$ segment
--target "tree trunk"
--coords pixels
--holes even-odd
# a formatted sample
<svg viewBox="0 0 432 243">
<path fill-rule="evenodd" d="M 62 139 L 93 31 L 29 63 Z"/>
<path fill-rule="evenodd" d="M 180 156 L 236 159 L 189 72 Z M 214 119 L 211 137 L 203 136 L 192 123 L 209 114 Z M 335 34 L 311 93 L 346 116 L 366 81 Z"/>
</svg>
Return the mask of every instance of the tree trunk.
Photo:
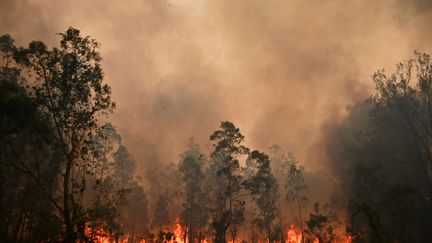
<svg viewBox="0 0 432 243">
<path fill-rule="evenodd" d="M 225 232 L 224 232 L 220 230 L 216 229 L 215 243 L 225 243 L 226 241 Z"/>
<path fill-rule="evenodd" d="M 303 221 L 302 218 L 301 208 L 298 192 L 297 190 L 296 194 L 298 206 L 299 217 L 300 223 L 301 233 L 302 241 L 303 243 L 305 242 L 304 239 Z"/>
<path fill-rule="evenodd" d="M 271 223 L 269 223 L 266 230 L 267 232 L 267 238 L 269 243 L 273 242 L 272 231 Z"/>
<path fill-rule="evenodd" d="M 23 219 L 24 215 L 24 210 L 21 210 L 19 218 L 14 230 L 12 242 L 17 242 L 18 238 L 19 231 L 22 226 Z"/>
<path fill-rule="evenodd" d="M 221 210 L 218 211 L 221 212 L 221 215 L 219 215 L 214 223 L 215 233 L 215 243 L 225 243 L 226 241 L 226 231 L 228 230 L 230 222 L 229 223 L 230 217 L 230 215 L 231 211 Z M 221 208 L 224 209 L 224 205 L 221 205 Z"/>
<path fill-rule="evenodd" d="M 219 219 L 219 220 L 215 226 L 216 235 L 215 236 L 215 243 L 225 243 L 226 241 L 226 234 L 227 228 L 225 224 L 226 224 L 225 220 L 223 220 Z"/>
<path fill-rule="evenodd" d="M 64 220 L 66 227 L 66 237 L 65 242 L 69 242 L 71 243 L 75 242 L 76 239 L 73 225 L 71 217 L 71 212 L 70 201 L 71 197 L 70 186 L 70 179 L 72 167 L 72 160 L 68 157 L 67 161 L 63 184 L 63 188 L 64 194 L 63 192 L 64 208 Z"/>
</svg>

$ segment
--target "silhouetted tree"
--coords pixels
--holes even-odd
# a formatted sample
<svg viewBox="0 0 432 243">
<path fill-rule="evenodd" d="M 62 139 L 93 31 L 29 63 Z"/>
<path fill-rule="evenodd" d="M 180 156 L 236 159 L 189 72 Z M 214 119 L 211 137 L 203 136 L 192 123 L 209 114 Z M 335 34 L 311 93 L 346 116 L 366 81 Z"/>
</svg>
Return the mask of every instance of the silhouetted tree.
<svg viewBox="0 0 432 243">
<path fill-rule="evenodd" d="M 334 242 L 336 236 L 334 232 L 335 226 L 332 224 L 331 213 L 327 214 L 320 214 L 320 208 L 319 203 L 314 203 L 314 213 L 310 214 L 308 221 L 306 222 L 307 226 L 306 234 L 301 238 L 306 238 L 307 243 L 311 243 L 316 242 L 317 239 L 319 243 Z"/>
<path fill-rule="evenodd" d="M 300 166 L 293 155 L 289 155 L 289 163 L 287 167 L 287 171 L 285 181 L 285 187 L 287 191 L 286 200 L 290 203 L 296 203 L 297 205 L 300 228 L 303 235 L 304 232 L 302 212 L 304 207 L 305 202 L 308 200 L 306 196 L 307 191 L 307 187 L 304 178 L 304 167 Z M 304 239 L 304 237 L 301 238 Z"/>
<path fill-rule="evenodd" d="M 330 159 L 336 161 L 334 169 L 345 182 L 346 188 L 349 198 L 348 210 L 350 218 L 347 230 L 354 236 L 354 242 L 428 242 L 428 231 L 431 227 L 429 218 L 432 217 L 430 163 L 430 138 L 431 120 L 429 108 L 430 104 L 429 95 L 432 69 L 429 55 L 416 53 L 414 59 L 397 64 L 395 72 L 388 75 L 384 70 L 377 71 L 373 76 L 373 80 L 376 86 L 376 94 L 370 99 L 351 108 L 349 115 L 341 125 L 337 127 L 329 145 Z"/>
<path fill-rule="evenodd" d="M 430 174 L 432 167 L 432 148 L 431 144 L 432 138 L 432 64 L 430 55 L 426 54 L 422 54 L 416 52 L 414 58 L 408 61 L 397 64 L 395 73 L 389 75 L 383 70 L 378 71 L 372 76 L 376 87 L 376 94 L 371 100 L 376 106 L 374 111 L 378 121 L 380 115 L 382 115 L 399 120 L 394 125 L 399 126 L 398 129 L 404 129 L 415 142 L 418 148 L 422 152 L 424 164 L 421 171 L 429 180 L 431 186 L 431 178 Z M 429 197 L 432 197 L 432 187 L 429 185 Z"/>
<path fill-rule="evenodd" d="M 179 171 L 182 176 L 182 179 L 184 183 L 185 193 L 185 201 L 183 204 L 182 221 L 184 226 L 186 226 L 187 236 L 188 242 L 195 242 L 196 239 L 199 239 L 203 232 L 208 220 L 208 216 L 209 212 L 207 202 L 209 197 L 203 187 L 204 175 L 203 171 L 204 161 L 204 156 L 201 152 L 198 145 L 194 144 L 192 141 L 188 150 L 182 154 L 179 166 Z"/>
<path fill-rule="evenodd" d="M 237 225 L 244 221 L 244 208 L 245 202 L 240 196 L 243 181 L 239 161 L 239 157 L 248 154 L 249 149 L 242 145 L 244 138 L 240 131 L 233 123 L 227 121 L 221 123 L 220 130 L 216 130 L 209 138 L 213 142 L 214 150 L 211 155 L 216 174 L 217 186 L 215 191 L 216 195 L 216 206 L 212 224 L 215 230 L 215 242 L 218 243 L 226 242 L 226 233 L 228 228 L 232 227 L 232 233 L 235 237 Z"/>
<path fill-rule="evenodd" d="M 95 134 L 99 127 L 97 120 L 98 116 L 112 110 L 114 106 L 110 98 L 110 87 L 102 83 L 103 73 L 100 65 L 101 59 L 98 49 L 99 45 L 95 40 L 80 36 L 80 31 L 70 27 L 66 32 L 61 34 L 60 48 L 54 47 L 51 51 L 41 41 L 34 41 L 30 43 L 29 48 L 21 51 L 27 55 L 21 60 L 28 68 L 31 74 L 35 76 L 35 82 L 32 88 L 33 94 L 41 110 L 49 116 L 55 131 L 55 137 L 60 144 L 62 154 L 64 161 L 64 168 L 62 165 L 61 182 L 63 186 L 63 200 L 61 209 L 66 227 L 66 241 L 76 241 L 78 229 L 82 228 L 81 207 L 77 199 L 85 188 L 82 169 L 85 163 L 82 159 L 82 151 L 91 137 Z"/>
<path fill-rule="evenodd" d="M 5 242 L 30 241 L 41 241 L 49 239 L 58 239 L 57 233 L 61 227 L 61 222 L 55 212 L 53 196 L 55 192 L 55 186 L 57 182 L 58 158 L 56 152 L 59 148 L 54 139 L 52 130 L 49 122 L 44 115 L 39 111 L 34 99 L 29 93 L 25 86 L 26 80 L 22 74 L 23 67 L 15 60 L 18 50 L 14 45 L 14 40 L 8 35 L 0 36 L 0 152 L 0 241 Z"/>
<path fill-rule="evenodd" d="M 257 207 L 259 212 L 257 217 L 252 221 L 260 230 L 265 232 L 267 240 L 270 242 L 276 241 L 275 234 L 275 228 L 274 221 L 277 216 L 277 211 L 276 204 L 279 196 L 278 191 L 278 184 L 275 177 L 272 173 L 270 165 L 269 156 L 256 150 L 251 152 L 247 161 L 247 168 L 252 168 L 250 178 L 245 181 L 245 187 L 251 191 L 252 199 Z"/>
<path fill-rule="evenodd" d="M 118 216 L 121 209 L 126 203 L 126 197 L 134 185 L 132 170 L 134 169 L 134 165 L 133 161 L 125 161 L 119 160 L 118 153 L 126 153 L 127 151 L 121 142 L 121 137 L 110 123 L 108 123 L 101 127 L 96 135 L 89 143 L 86 147 L 88 151 L 84 157 L 88 165 L 86 169 L 91 176 L 88 176 L 87 183 L 94 186 L 84 193 L 84 199 L 90 200 L 89 205 L 86 205 L 89 219 L 86 224 L 92 231 L 92 233 L 103 232 L 109 236 L 119 237 L 121 233 L 121 227 L 118 221 Z"/>
<path fill-rule="evenodd" d="M 153 220 L 152 225 L 158 230 L 162 232 L 165 231 L 165 227 L 169 225 L 170 221 L 169 213 L 168 208 L 169 205 L 168 200 L 164 195 L 160 195 L 156 203 L 155 208 L 153 215 Z"/>
<path fill-rule="evenodd" d="M 117 186 L 127 190 L 127 195 L 125 205 L 120 210 L 120 214 L 118 222 L 121 226 L 122 232 L 129 236 L 130 241 L 138 241 L 147 237 L 149 233 L 148 197 L 140 183 L 140 178 L 135 176 L 135 168 L 136 166 L 134 161 L 127 149 L 124 145 L 120 145 L 118 149 L 114 154 L 115 166 L 113 177 L 117 179 Z"/>
<path fill-rule="evenodd" d="M 87 165 L 83 157 L 86 151 L 86 147 L 99 129 L 98 116 L 112 111 L 114 105 L 110 99 L 110 89 L 108 85 L 102 83 L 103 75 L 100 65 L 101 59 L 98 50 L 99 44 L 94 40 L 87 37 L 82 37 L 77 29 L 69 28 L 65 33 L 59 34 L 61 39 L 59 48 L 55 47 L 50 50 L 40 41 L 32 41 L 28 48 L 9 48 L 17 67 L 26 72 L 26 76 L 31 78 L 31 82 L 27 83 L 30 97 L 33 99 L 38 111 L 46 118 L 52 131 L 52 137 L 57 145 L 55 156 L 59 165 L 55 167 L 58 172 L 56 179 L 62 184 L 62 201 L 57 201 L 57 195 L 52 195 L 35 174 L 31 176 L 43 191 L 45 195 L 62 215 L 66 230 L 65 241 L 72 242 L 82 236 L 85 218 L 85 211 L 81 204 L 80 199 L 85 189 L 85 178 Z M 31 174 L 31 169 L 25 168 L 27 174 Z"/>
</svg>

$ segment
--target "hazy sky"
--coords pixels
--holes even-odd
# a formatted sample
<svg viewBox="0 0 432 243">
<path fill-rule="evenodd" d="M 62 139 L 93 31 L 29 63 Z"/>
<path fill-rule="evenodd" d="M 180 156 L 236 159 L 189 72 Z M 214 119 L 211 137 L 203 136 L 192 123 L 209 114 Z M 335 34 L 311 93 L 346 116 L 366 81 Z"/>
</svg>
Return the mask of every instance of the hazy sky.
<svg viewBox="0 0 432 243">
<path fill-rule="evenodd" d="M 348 106 L 371 95 L 370 77 L 375 70 L 382 68 L 392 68 L 395 63 L 411 57 L 414 50 L 432 53 L 432 1 L 376 0 L 365 1 L 345 0 L 242 0 L 132 0 L 116 1 L 100 0 L 84 1 L 0 0 L 0 34 L 10 33 L 21 46 L 36 38 L 52 45 L 59 39 L 55 34 L 72 26 L 97 39 L 102 45 L 103 65 L 107 82 L 113 87 L 113 97 L 119 106 L 111 119 L 122 135 L 125 143 L 141 166 L 162 162 L 176 161 L 192 136 L 208 150 L 208 136 L 219 126 L 221 120 L 231 120 L 241 129 L 249 146 L 263 150 L 276 143 L 293 152 L 305 163 L 309 170 L 325 168 L 325 157 L 322 140 L 326 124 L 340 122 Z"/>
</svg>

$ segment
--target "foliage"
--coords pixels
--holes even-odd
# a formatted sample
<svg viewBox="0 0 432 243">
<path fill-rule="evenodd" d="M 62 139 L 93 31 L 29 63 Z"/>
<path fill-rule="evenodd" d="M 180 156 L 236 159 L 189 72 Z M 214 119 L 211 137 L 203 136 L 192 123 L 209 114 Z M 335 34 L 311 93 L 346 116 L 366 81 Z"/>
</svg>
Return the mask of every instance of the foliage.
<svg viewBox="0 0 432 243">
<path fill-rule="evenodd" d="M 99 119 L 102 115 L 110 113 L 116 105 L 110 99 L 111 88 L 103 82 L 99 44 L 88 36 L 82 37 L 78 29 L 70 28 L 65 33 L 60 33 L 60 46 L 50 49 L 40 41 L 32 41 L 27 48 L 15 47 L 13 39 L 8 35 L 0 37 L 1 62 L 0 71 L 0 109 L 1 113 L 0 140 L 0 163 L 1 185 L 0 215 L 2 222 L 0 229 L 0 241 L 39 241 L 62 240 L 70 242 L 77 240 L 85 241 L 94 239 L 95 235 L 88 233 L 88 229 L 97 234 L 106 234 L 117 237 L 121 234 L 118 215 L 129 190 L 139 191 L 140 187 L 132 177 L 135 166 L 115 129 L 109 124 L 101 127 Z M 141 189 L 141 198 L 146 196 Z"/>
<path fill-rule="evenodd" d="M 216 171 L 216 177 L 219 188 L 215 191 L 216 195 L 216 203 L 215 212 L 213 218 L 213 226 L 216 233 L 215 242 L 226 242 L 226 231 L 231 227 L 232 238 L 237 234 L 237 226 L 242 223 L 244 219 L 244 209 L 245 201 L 239 197 L 242 187 L 243 177 L 241 173 L 240 165 L 238 160 L 239 156 L 246 155 L 250 150 L 242 145 L 244 138 L 239 129 L 232 123 L 227 121 L 221 123 L 220 130 L 217 130 L 209 137 L 213 144 L 214 149 L 211 155 Z"/>
<path fill-rule="evenodd" d="M 424 242 L 429 228 L 431 227 L 429 219 L 432 215 L 432 209 L 430 201 L 432 191 L 431 176 L 430 144 L 431 138 L 430 87 L 432 72 L 430 58 L 427 54 L 415 53 L 415 57 L 407 61 L 397 64 L 395 72 L 390 74 L 382 70 L 376 72 L 372 77 L 377 91 L 374 96 L 365 102 L 353 107 L 350 115 L 346 120 L 347 126 L 340 128 L 344 146 L 335 145 L 343 148 L 343 157 L 332 155 L 345 169 L 345 177 L 349 199 L 348 209 L 349 215 L 348 232 L 353 235 L 355 242 Z"/>
<path fill-rule="evenodd" d="M 245 181 L 245 187 L 251 191 L 252 198 L 258 209 L 258 216 L 252 221 L 260 229 L 266 233 L 266 237 L 271 242 L 276 240 L 276 229 L 274 222 L 277 216 L 277 211 L 276 204 L 279 196 L 278 191 L 278 184 L 276 179 L 271 170 L 269 156 L 256 150 L 255 150 L 250 153 L 247 163 L 247 168 L 256 168 L 249 179 Z"/>
<path fill-rule="evenodd" d="M 209 214 L 209 209 L 206 203 L 208 200 L 208 195 L 203 187 L 204 178 L 205 176 L 203 172 L 204 160 L 204 156 L 201 152 L 198 145 L 194 144 L 193 140 L 188 150 L 182 154 L 180 163 L 179 164 L 179 171 L 182 176 L 182 179 L 184 183 L 185 193 L 185 201 L 183 204 L 183 211 L 181 217 L 182 225 L 184 225 L 187 230 L 187 237 L 189 242 L 193 242 L 197 239 L 199 240 L 206 230 Z"/>
<path fill-rule="evenodd" d="M 334 213 L 330 212 L 326 214 L 321 214 L 320 211 L 319 203 L 314 203 L 314 213 L 310 214 L 309 219 L 306 223 L 307 224 L 307 228 L 305 236 L 307 242 L 314 242 L 317 238 L 319 242 L 334 242 L 336 236 L 334 232 L 335 226 L 333 225 L 332 218 L 334 217 Z"/>
<path fill-rule="evenodd" d="M 302 210 L 303 212 L 304 205 L 308 200 L 306 196 L 307 192 L 307 187 L 304 178 L 304 167 L 298 165 L 296 160 L 293 155 L 289 154 L 288 159 L 287 170 L 285 179 L 286 199 L 290 204 L 295 203 L 297 204 L 299 224 L 300 226 L 301 232 L 304 232 L 303 223 Z"/>
</svg>

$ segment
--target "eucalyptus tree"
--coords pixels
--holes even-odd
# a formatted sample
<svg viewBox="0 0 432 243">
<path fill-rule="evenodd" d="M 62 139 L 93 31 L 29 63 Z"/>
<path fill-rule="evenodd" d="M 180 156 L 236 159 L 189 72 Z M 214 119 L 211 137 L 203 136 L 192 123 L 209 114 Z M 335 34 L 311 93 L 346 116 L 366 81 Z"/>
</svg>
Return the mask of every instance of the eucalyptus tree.
<svg viewBox="0 0 432 243">
<path fill-rule="evenodd" d="M 20 56 L 12 38 L 8 35 L 0 36 L 0 196 L 0 241 L 8 242 L 27 241 L 43 241 L 49 239 L 58 239 L 56 234 L 60 230 L 61 222 L 58 218 L 53 203 L 54 199 L 58 162 L 56 152 L 59 146 L 53 139 L 53 132 L 45 115 L 38 110 L 38 106 L 26 87 L 27 81 L 22 72 L 23 66 L 16 60 Z"/>
<path fill-rule="evenodd" d="M 336 238 L 335 232 L 334 216 L 335 218 L 334 212 L 331 211 L 327 213 L 320 213 L 320 207 L 319 203 L 314 203 L 314 212 L 310 214 L 308 221 L 306 222 L 307 226 L 307 230 L 305 230 L 305 234 L 302 238 L 306 238 L 307 242 L 335 242 Z"/>
<path fill-rule="evenodd" d="M 258 216 L 252 221 L 260 230 L 265 232 L 266 237 L 269 242 L 273 242 L 281 237 L 276 235 L 275 218 L 276 220 L 278 214 L 277 205 L 277 201 L 279 197 L 278 188 L 278 183 L 275 176 L 273 174 L 271 169 L 269 156 L 264 153 L 254 150 L 250 154 L 247 160 L 247 167 L 251 173 L 251 175 L 244 183 L 246 187 L 250 192 L 253 200 L 258 210 Z"/>
<path fill-rule="evenodd" d="M 215 131 L 209 138 L 213 143 L 214 149 L 211 154 L 212 165 L 215 170 L 217 187 L 215 191 L 215 205 L 212 225 L 215 231 L 215 242 L 218 243 L 226 242 L 226 232 L 231 226 L 232 234 L 236 234 L 236 227 L 244 221 L 245 200 L 241 196 L 241 191 L 243 187 L 244 178 L 241 171 L 239 160 L 241 156 L 245 156 L 249 153 L 249 149 L 242 145 L 244 138 L 239 129 L 232 122 L 226 121 L 221 123 L 220 129 Z"/>
<path fill-rule="evenodd" d="M 341 134 L 348 134 L 338 143 L 344 144 L 344 159 L 345 165 L 349 165 L 350 176 L 346 183 L 349 187 L 349 197 L 348 211 L 350 218 L 348 230 L 358 241 L 379 242 L 425 242 L 428 237 L 428 231 L 431 227 L 430 218 L 432 214 L 432 205 L 430 199 L 432 195 L 432 156 L 431 144 L 432 134 L 432 64 L 430 55 L 416 52 L 413 58 L 397 64 L 395 70 L 391 72 L 380 70 L 374 73 L 372 80 L 375 85 L 375 94 L 371 98 L 355 107 L 343 125 Z M 365 117 L 361 127 L 358 123 L 359 117 Z M 417 210 L 412 210 L 413 205 Z"/>
<path fill-rule="evenodd" d="M 101 115 L 111 113 L 115 106 L 111 99 L 111 90 L 109 86 L 103 83 L 103 74 L 101 66 L 101 57 L 99 51 L 99 43 L 87 36 L 81 36 L 80 31 L 70 27 L 65 33 L 60 33 L 60 46 L 49 49 L 42 41 L 34 41 L 30 43 L 28 48 L 19 48 L 15 53 L 16 60 L 25 67 L 28 77 L 33 80 L 29 84 L 30 92 L 36 103 L 39 111 L 46 115 L 52 127 L 54 140 L 59 144 L 59 181 L 62 185 L 61 189 L 62 201 L 58 201 L 56 197 L 49 197 L 62 216 L 66 230 L 65 241 L 72 242 L 78 239 L 83 231 L 84 214 L 80 199 L 86 187 L 85 181 L 87 162 L 83 159 L 87 151 L 87 146 L 100 128 L 99 119 Z"/>
<path fill-rule="evenodd" d="M 186 226 L 187 233 L 186 231 L 188 242 L 193 242 L 197 239 L 199 240 L 204 231 L 208 221 L 209 210 L 207 202 L 208 200 L 208 195 L 203 187 L 205 178 L 204 169 L 204 164 L 205 160 L 204 156 L 200 150 L 199 146 L 192 141 L 188 150 L 181 155 L 181 160 L 179 166 L 179 171 L 182 177 L 182 180 L 184 184 L 184 191 L 185 199 L 183 205 L 183 211 L 181 217 L 184 226 Z"/>
<path fill-rule="evenodd" d="M 286 195 L 285 196 L 286 199 L 290 204 L 293 203 L 297 204 L 297 208 L 300 227 L 303 236 L 304 232 L 303 221 L 303 217 L 302 213 L 304 208 L 304 204 L 308 201 L 307 194 L 307 187 L 306 183 L 304 179 L 304 167 L 300 166 L 297 161 L 293 155 L 289 155 L 289 163 L 287 169 L 285 180 Z M 304 240 L 304 236 L 302 239 Z"/>
</svg>

